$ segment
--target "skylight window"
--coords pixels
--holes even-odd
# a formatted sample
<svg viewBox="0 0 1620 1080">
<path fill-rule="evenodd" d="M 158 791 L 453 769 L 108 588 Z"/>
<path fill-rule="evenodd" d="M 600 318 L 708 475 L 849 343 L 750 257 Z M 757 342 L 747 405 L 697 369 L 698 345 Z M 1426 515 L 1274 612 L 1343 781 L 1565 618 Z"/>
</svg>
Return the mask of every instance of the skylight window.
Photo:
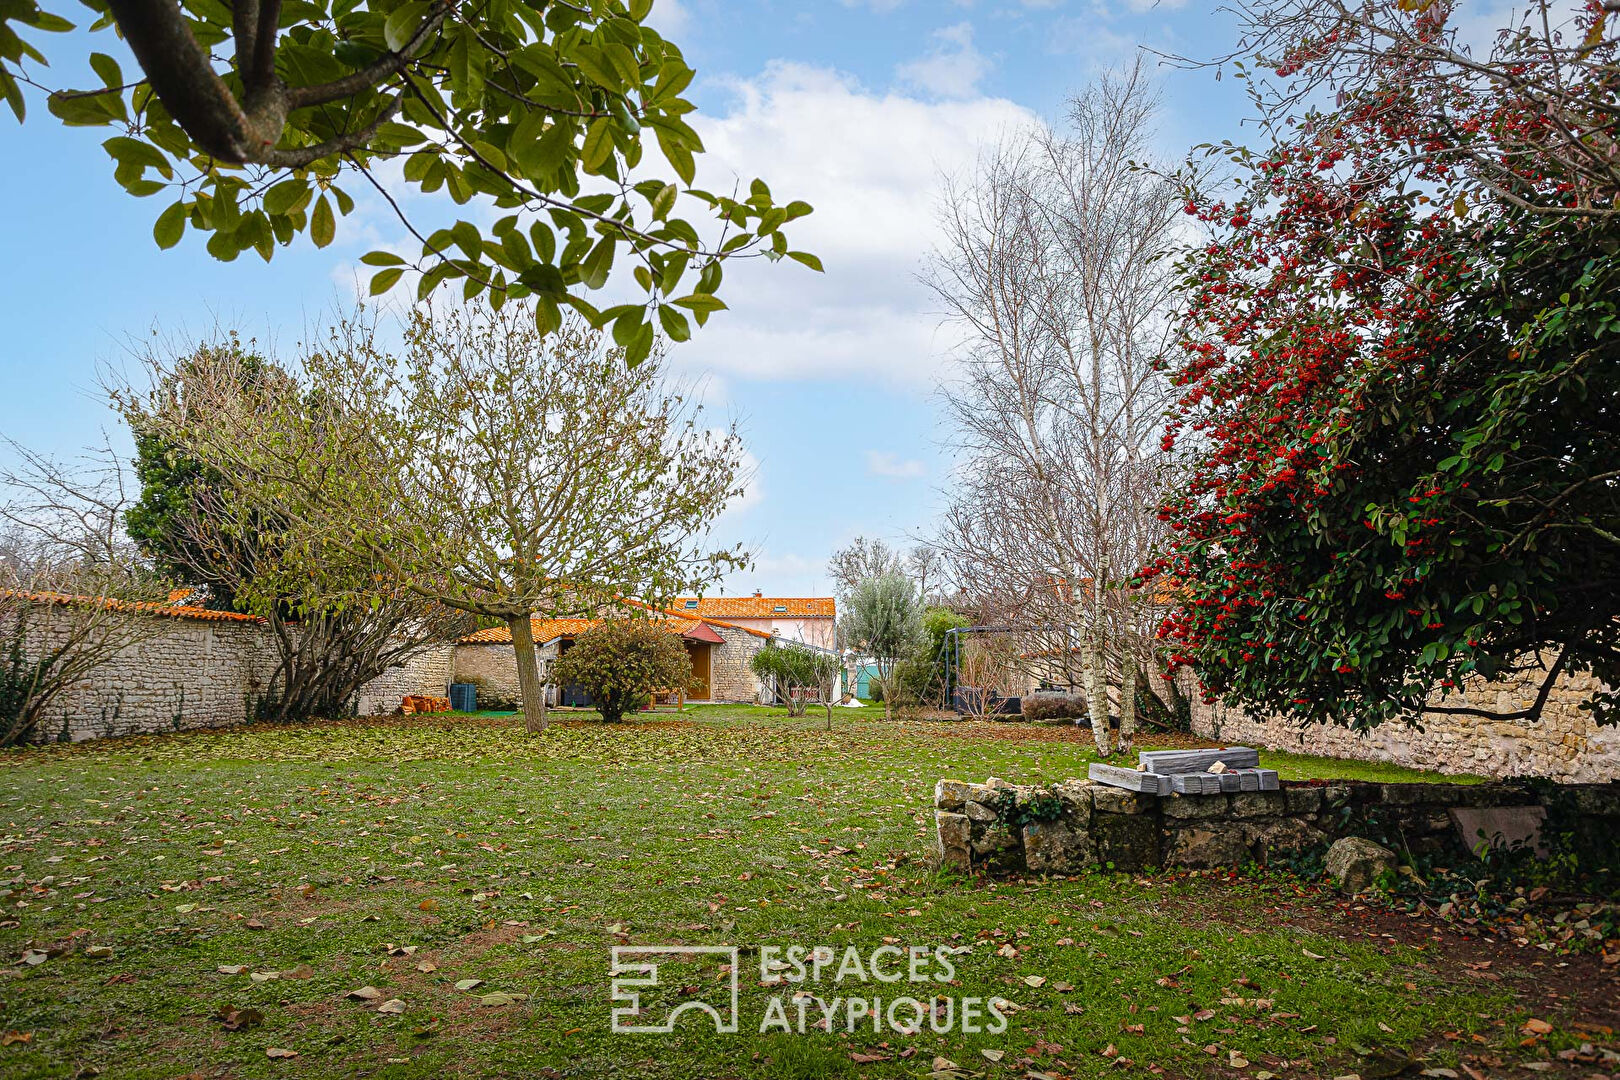
<svg viewBox="0 0 1620 1080">
<path fill-rule="evenodd" d="M 776 605 L 773 609 L 774 612 L 779 613 L 785 613 L 788 609 L 786 605 Z"/>
<path fill-rule="evenodd" d="M 684 607 L 687 609 L 697 609 L 699 601 L 695 599 L 689 599 L 684 602 Z"/>
</svg>

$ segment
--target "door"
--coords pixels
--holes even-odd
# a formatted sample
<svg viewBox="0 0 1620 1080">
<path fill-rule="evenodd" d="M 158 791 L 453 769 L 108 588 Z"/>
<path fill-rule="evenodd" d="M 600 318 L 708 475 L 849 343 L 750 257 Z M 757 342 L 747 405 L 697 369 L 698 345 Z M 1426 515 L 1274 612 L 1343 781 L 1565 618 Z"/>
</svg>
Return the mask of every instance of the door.
<svg viewBox="0 0 1620 1080">
<path fill-rule="evenodd" d="M 686 645 L 691 659 L 692 680 L 686 689 L 689 699 L 706 701 L 711 699 L 711 643 L 687 641 Z"/>
</svg>

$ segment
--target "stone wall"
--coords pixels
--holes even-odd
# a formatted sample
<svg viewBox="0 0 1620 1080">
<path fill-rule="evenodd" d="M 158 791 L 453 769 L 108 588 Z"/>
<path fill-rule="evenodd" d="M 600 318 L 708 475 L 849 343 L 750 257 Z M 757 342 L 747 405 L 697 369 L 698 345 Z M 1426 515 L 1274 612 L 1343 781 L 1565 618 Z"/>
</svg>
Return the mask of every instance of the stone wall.
<svg viewBox="0 0 1620 1080">
<path fill-rule="evenodd" d="M 1620 778 L 1620 728 L 1599 727 L 1579 705 L 1589 699 L 1599 684 L 1588 674 L 1561 677 L 1552 691 L 1540 721 L 1497 721 L 1480 717 L 1428 714 L 1419 728 L 1392 721 L 1362 735 L 1337 726 L 1311 725 L 1303 728 L 1287 719 L 1260 717 L 1193 699 L 1193 731 L 1215 740 L 1325 756 L 1387 761 L 1410 767 L 1491 777 L 1540 776 L 1564 782 L 1603 782 Z M 1508 713 L 1531 703 L 1536 687 L 1529 679 L 1511 683 L 1479 685 L 1467 692 L 1450 696 L 1443 703 L 1448 706 L 1470 705 Z"/>
<path fill-rule="evenodd" d="M 444 697 L 448 695 L 448 688 L 452 680 L 455 645 L 446 644 L 432 646 L 415 654 L 404 662 L 393 666 L 364 686 L 357 696 L 356 712 L 360 715 L 373 715 L 391 712 L 400 705 L 404 696 L 421 694 Z"/>
<path fill-rule="evenodd" d="M 1509 782 L 1472 785 L 1335 782 L 1288 782 L 1279 791 L 1159 797 L 1083 780 L 1064 781 L 1049 788 L 1024 787 L 993 778 L 981 785 L 943 779 L 936 785 L 930 855 L 935 866 L 1000 874 L 1072 874 L 1103 865 L 1127 872 L 1165 866 L 1203 868 L 1265 862 L 1285 853 L 1318 849 L 1345 835 L 1363 836 L 1420 854 L 1469 854 L 1478 832 L 1463 833 L 1473 810 L 1524 806 L 1562 830 L 1574 830 L 1582 847 L 1602 849 L 1612 859 L 1620 832 L 1620 783 L 1558 786 Z"/>
<path fill-rule="evenodd" d="M 280 659 L 271 632 L 257 621 L 217 615 L 182 616 L 132 612 L 112 617 L 137 621 L 128 646 L 64 692 L 52 703 L 34 736 L 37 741 L 85 739 L 235 725 L 252 719 L 256 700 L 264 693 Z M 445 694 L 452 648 L 443 645 L 391 670 L 362 689 L 357 699 L 362 712 L 391 712 L 406 694 Z M 77 616 L 71 609 L 41 605 L 31 608 L 26 653 L 31 658 L 67 633 Z"/>
<path fill-rule="evenodd" d="M 725 645 L 714 645 L 711 650 L 711 700 L 718 702 L 756 702 L 759 698 L 762 686 L 750 667 L 755 654 L 766 644 L 766 640 L 743 629 L 723 626 L 711 626 L 725 641 Z"/>
</svg>

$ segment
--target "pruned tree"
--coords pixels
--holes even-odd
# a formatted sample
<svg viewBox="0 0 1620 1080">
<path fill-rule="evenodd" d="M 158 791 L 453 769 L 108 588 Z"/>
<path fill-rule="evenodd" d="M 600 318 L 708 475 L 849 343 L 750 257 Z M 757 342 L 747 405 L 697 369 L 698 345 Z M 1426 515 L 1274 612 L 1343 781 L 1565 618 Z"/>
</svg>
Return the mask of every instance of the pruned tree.
<svg viewBox="0 0 1620 1080">
<path fill-rule="evenodd" d="M 0 97 L 22 121 L 28 86 L 47 93 L 48 109 L 66 125 L 115 127 L 105 143 L 118 182 L 136 197 L 167 196 L 152 230 L 159 247 L 173 247 L 189 228 L 208 234 L 208 252 L 227 261 L 250 249 L 266 259 L 305 232 L 318 248 L 333 241 L 336 217 L 353 211 L 352 181 L 368 185 L 392 208 L 420 246 L 412 258 L 381 249 L 367 255 L 373 295 L 390 289 L 407 271 L 416 272 L 419 299 L 451 280 L 496 301 L 533 297 L 527 309 L 545 331 L 561 327 L 564 305 L 613 332 L 632 364 L 651 353 L 656 324 L 678 341 L 725 304 L 717 297 L 724 260 L 759 255 L 821 267 L 813 255 L 789 250 L 783 225 L 811 211 L 803 201 L 777 205 L 767 185 L 754 179 L 743 198 L 693 188 L 702 141 L 687 121 L 694 107 L 683 95 L 694 75 L 678 48 L 647 23 L 653 0 L 525 0 L 495 5 L 457 5 L 444 0 L 344 3 L 243 0 L 205 6 L 170 0 L 115 0 L 87 5 L 97 16 L 86 33 L 49 44 L 45 35 L 75 29 L 63 16 L 27 0 L 0 7 Z M 396 191 L 399 182 L 426 193 L 445 192 L 459 206 L 478 198 L 500 214 L 486 230 L 478 213 L 432 231 L 409 217 Z M 45 49 L 67 53 L 100 36 L 111 52 L 90 51 L 88 63 L 101 85 L 81 91 L 44 85 Z M 645 301 L 597 309 L 580 294 L 606 285 L 616 261 L 630 264 Z M 684 196 L 712 213 L 719 229 L 709 240 L 676 211 Z M 673 179 L 643 157 L 654 142 Z M 127 50 L 139 69 L 128 74 L 113 54 Z M 397 164 L 399 181 L 379 178 L 379 167 Z"/>
<path fill-rule="evenodd" d="M 892 717 L 895 684 L 893 678 L 896 667 L 914 652 L 922 639 L 922 607 L 912 581 L 900 572 L 892 570 L 856 582 L 848 598 L 840 623 L 840 635 L 847 644 L 873 661 L 884 689 L 885 719 Z"/>
<path fill-rule="evenodd" d="M 741 488 L 741 444 L 735 429 L 709 430 L 699 426 L 700 410 L 663 381 L 659 356 L 627 368 L 623 351 L 576 318 L 551 335 L 542 335 L 524 305 L 473 305 L 414 311 L 404 329 L 403 356 L 384 350 L 372 325 L 349 319 L 303 356 L 284 389 L 266 404 L 243 403 L 230 391 L 238 377 L 226 367 L 198 374 L 189 390 L 198 406 L 181 417 L 170 400 L 152 403 L 172 416 L 172 431 L 208 466 L 255 486 L 257 497 L 287 513 L 288 571 L 326 579 L 333 592 L 367 603 L 383 583 L 453 610 L 504 621 L 512 630 L 527 730 L 544 729 L 546 706 L 530 619 L 593 614 L 624 596 L 659 601 L 680 593 L 699 593 L 745 560 L 739 549 L 706 549 L 706 529 Z M 351 582 L 346 565 L 333 581 L 330 560 L 313 554 L 335 548 L 374 576 L 371 586 Z M 158 363 L 159 382 L 185 373 Z"/>
<path fill-rule="evenodd" d="M 1152 655 L 1152 596 L 1130 586 L 1132 575 L 1150 558 L 1162 528 L 1155 511 L 1163 483 L 1159 428 L 1172 392 L 1153 366 L 1169 326 L 1172 273 L 1159 257 L 1171 246 L 1179 200 L 1172 184 L 1147 167 L 1156 99 L 1139 64 L 1103 77 L 1070 102 L 1067 131 L 1036 128 L 986 152 L 969 184 L 949 186 L 944 203 L 945 242 L 930 263 L 926 279 L 962 335 L 953 376 L 940 387 L 962 454 L 937 541 L 970 599 L 999 623 L 1024 628 L 1024 653 L 1068 685 L 1083 684 L 1100 754 L 1112 753 L 1108 714 L 1110 667 L 1120 682 L 1121 749 L 1131 744 L 1137 671 Z"/>
<path fill-rule="evenodd" d="M 169 588 L 122 532 L 122 515 L 129 502 L 127 479 L 110 447 L 99 448 L 72 462 L 57 462 L 7 439 L 7 450 L 18 463 L 0 474 L 5 501 L 0 502 L 0 747 L 32 740 L 52 708 L 95 671 L 164 630 L 163 619 L 142 615 L 140 605 L 162 602 Z"/>
<path fill-rule="evenodd" d="M 638 710 L 648 704 L 654 691 L 685 685 L 692 677 L 690 659 L 680 640 L 661 619 L 633 618 L 609 618 L 579 635 L 571 648 L 553 665 L 556 678 L 563 684 L 580 686 L 589 696 L 605 721 L 620 721 L 626 712 Z"/>
</svg>

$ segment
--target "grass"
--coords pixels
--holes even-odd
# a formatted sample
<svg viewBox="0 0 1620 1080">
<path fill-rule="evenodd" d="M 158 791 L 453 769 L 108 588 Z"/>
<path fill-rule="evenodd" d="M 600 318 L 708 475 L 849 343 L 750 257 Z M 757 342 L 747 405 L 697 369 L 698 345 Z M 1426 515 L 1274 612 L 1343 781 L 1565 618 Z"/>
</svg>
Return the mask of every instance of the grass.
<svg viewBox="0 0 1620 1080">
<path fill-rule="evenodd" d="M 940 777 L 1046 782 L 1082 774 L 1092 754 L 1080 733 L 993 724 L 884 723 L 875 715 L 839 709 L 832 730 L 773 710 L 715 707 L 618 726 L 570 720 L 531 740 L 507 717 L 417 718 L 239 729 L 42 748 L 0 756 L 0 1029 L 0 1074 L 8 1078 L 89 1076 L 376 1077 L 913 1077 L 928 1074 L 938 1054 L 985 1078 L 1096 1074 L 1153 1067 L 1175 1075 L 1345 1075 L 1375 1052 L 1426 1046 L 1442 1029 L 1497 1045 L 1513 1009 L 1504 990 L 1479 981 L 1457 986 L 1422 948 L 1345 940 L 1301 920 L 1299 889 L 1254 882 L 1215 889 L 1206 878 L 1106 876 L 996 883 L 932 874 L 920 863 L 933 784 Z M 760 985 L 761 948 L 823 945 L 867 959 L 882 945 L 957 948 L 951 985 L 822 980 L 823 999 L 913 994 L 1007 999 L 1016 1005 L 1003 1032 L 878 1034 L 840 1010 L 831 1031 L 758 1033 L 770 999 L 798 987 Z M 742 1033 L 724 1036 L 688 1017 L 671 1036 L 611 1034 L 608 966 L 613 944 L 741 945 Z M 1267 755 L 1283 774 L 1417 779 L 1419 774 L 1293 755 Z M 675 966 L 643 1002 L 671 1006 L 690 985 L 707 997 L 721 975 Z M 405 1004 L 398 1016 L 345 996 L 365 985 Z M 234 1031 L 215 1017 L 223 1008 L 247 1022 Z M 50 954 L 37 965 L 22 962 L 28 948 Z"/>
</svg>

